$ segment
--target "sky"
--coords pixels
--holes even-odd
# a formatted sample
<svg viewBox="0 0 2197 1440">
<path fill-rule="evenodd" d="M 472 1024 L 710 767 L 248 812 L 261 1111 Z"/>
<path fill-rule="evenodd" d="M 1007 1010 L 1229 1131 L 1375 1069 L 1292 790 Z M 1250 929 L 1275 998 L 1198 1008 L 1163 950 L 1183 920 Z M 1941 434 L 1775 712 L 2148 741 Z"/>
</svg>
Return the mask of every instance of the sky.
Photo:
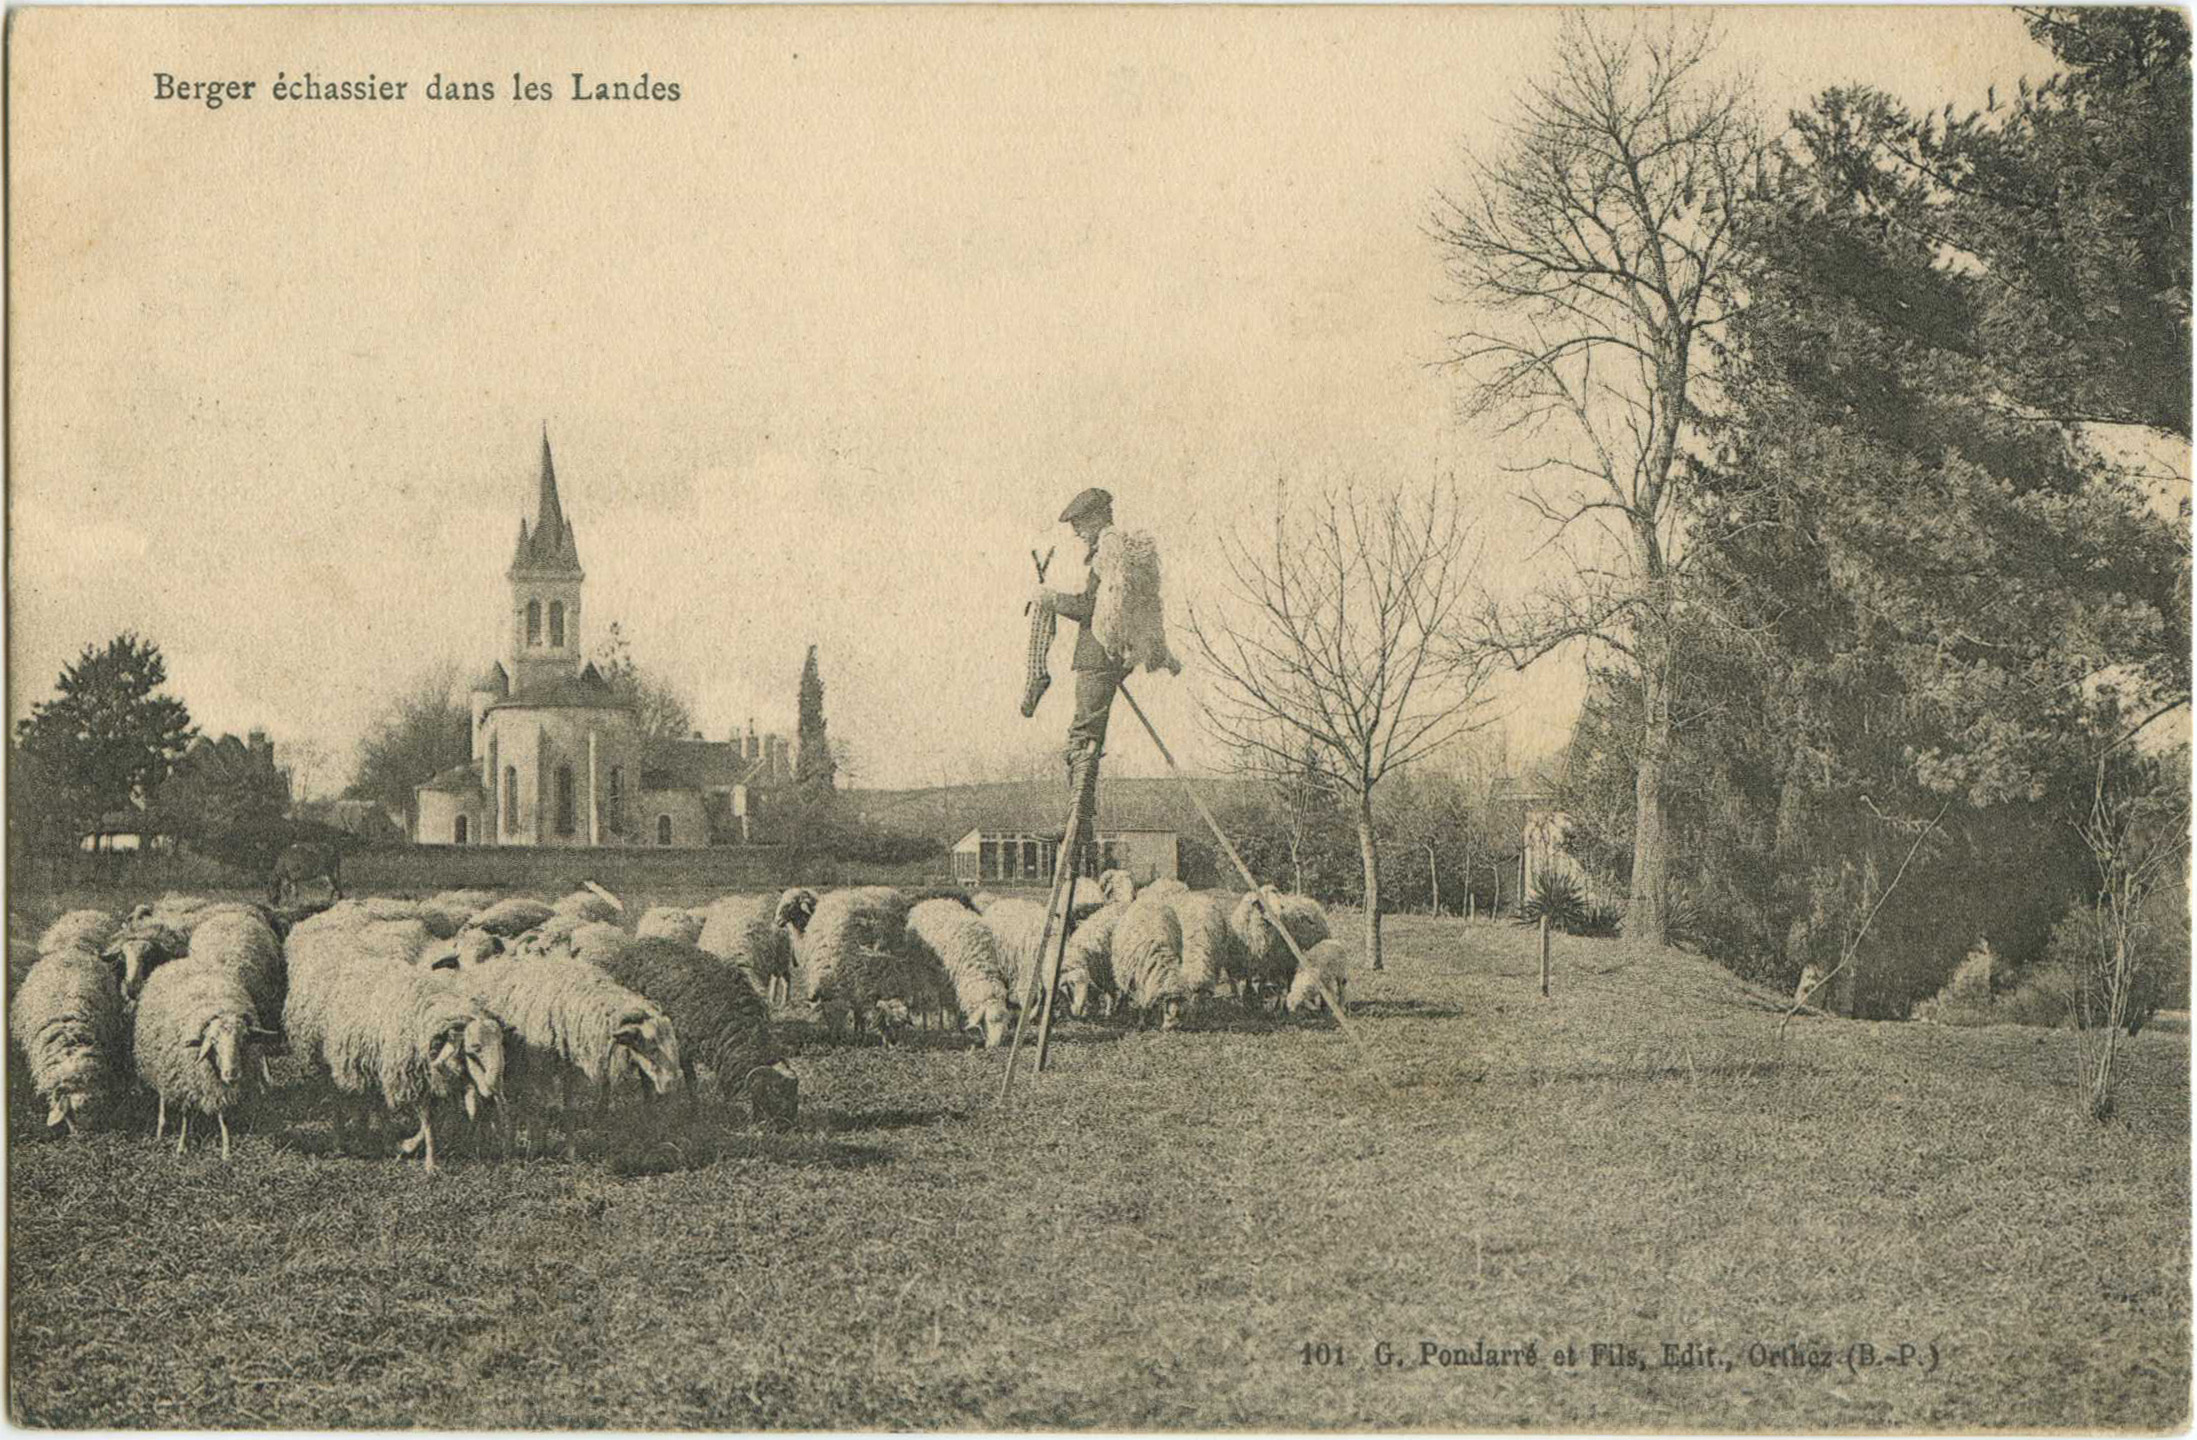
<svg viewBox="0 0 2197 1440">
<path fill-rule="evenodd" d="M 521 515 L 531 516 L 544 427 L 586 571 L 586 643 L 619 620 L 639 660 L 688 695 L 703 733 L 791 728 L 803 652 L 818 646 L 829 723 L 864 786 L 928 785 L 1017 773 L 1057 747 L 1068 718 L 1064 681 L 1032 722 L 1019 715 L 1031 550 L 1060 546 L 1065 584 L 1080 557 L 1054 516 L 1085 485 L 1110 488 L 1121 523 L 1159 537 L 1172 610 L 1213 597 L 1220 538 L 1267 515 L 1277 483 L 1455 484 L 1474 521 L 1484 584 L 1512 596 L 1549 560 L 1484 427 L 1461 418 L 1443 339 L 1462 327 L 1425 225 L 1552 55 L 1559 11 L 1544 9 L 846 9 L 811 10 L 19 11 L 12 58 L 8 706 L 20 719 L 82 647 L 132 627 L 162 646 L 174 691 L 209 733 L 258 727 L 329 755 L 315 785 L 339 780 L 377 712 L 438 660 L 476 671 L 506 648 L 506 568 Z M 1970 104 L 2050 67 L 2007 9 L 1728 10 L 1718 60 L 1776 117 L 1828 84 L 1865 80 L 1917 105 Z M 1559 745 L 1582 692 L 1582 657 L 1567 653 L 1497 686 L 1515 754 Z M 1220 763 L 1200 727 L 1196 665 L 1135 683 L 1162 736 L 1194 767 Z M 272 101 L 269 80 L 404 77 L 412 98 L 389 104 Z M 153 74 L 260 80 L 256 98 L 218 108 L 154 98 Z M 679 102 L 571 102 L 573 73 L 678 81 Z M 418 93 L 433 74 L 497 81 L 495 102 L 431 102 Z M 1116 770 L 1160 774 L 1156 751 L 1116 726 Z M 513 70 L 560 86 L 548 105 L 508 99 Z"/>
</svg>

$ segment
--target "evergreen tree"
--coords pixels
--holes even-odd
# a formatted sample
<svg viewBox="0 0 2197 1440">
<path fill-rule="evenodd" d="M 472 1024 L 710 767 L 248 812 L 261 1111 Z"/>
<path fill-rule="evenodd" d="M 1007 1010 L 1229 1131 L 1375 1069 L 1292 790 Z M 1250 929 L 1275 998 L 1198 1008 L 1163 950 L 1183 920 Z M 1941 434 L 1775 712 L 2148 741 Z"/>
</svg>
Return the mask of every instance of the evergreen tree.
<svg viewBox="0 0 2197 1440">
<path fill-rule="evenodd" d="M 808 649 L 799 685 L 795 780 L 802 785 L 816 783 L 827 789 L 832 787 L 837 769 L 826 734 L 826 724 L 823 711 L 823 687 L 818 666 L 816 645 Z"/>
<path fill-rule="evenodd" d="M 78 834 L 101 815 L 149 800 L 196 734 L 184 702 L 159 692 L 166 679 L 165 662 L 156 645 L 128 631 L 102 647 L 86 646 L 75 663 L 61 671 L 55 699 L 38 704 L 16 732 L 20 753 L 37 763 L 47 784 L 40 787 L 57 813 L 47 818 Z"/>
</svg>

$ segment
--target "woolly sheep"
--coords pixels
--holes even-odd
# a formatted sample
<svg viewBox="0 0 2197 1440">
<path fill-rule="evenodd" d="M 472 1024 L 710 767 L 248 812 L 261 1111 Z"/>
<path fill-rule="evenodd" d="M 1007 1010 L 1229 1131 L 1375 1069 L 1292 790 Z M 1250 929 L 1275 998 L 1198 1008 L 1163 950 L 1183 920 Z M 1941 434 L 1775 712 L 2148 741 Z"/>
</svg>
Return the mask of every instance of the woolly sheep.
<svg viewBox="0 0 2197 1440">
<path fill-rule="evenodd" d="M 583 887 L 560 898 L 551 906 L 555 915 L 571 915 L 585 921 L 615 922 L 624 912 L 624 903 L 606 890 L 590 881 L 583 883 Z"/>
<path fill-rule="evenodd" d="M 756 1071 L 778 1064 L 783 1058 L 771 1039 L 767 1001 L 740 975 L 701 948 L 669 939 L 647 939 L 627 945 L 600 967 L 609 977 L 659 1008 L 669 1019 L 678 1039 L 681 1067 L 689 1087 L 697 1087 L 697 1067 L 705 1065 L 714 1073 L 720 1093 L 748 1093 L 756 1120 L 772 1118 L 756 1101 L 750 1079 Z"/>
<path fill-rule="evenodd" d="M 775 896 L 727 896 L 707 907 L 704 925 L 691 943 L 741 969 L 767 998 L 782 1001 L 790 990 L 796 937 L 807 927 L 819 902 L 813 891 L 795 886 Z"/>
<path fill-rule="evenodd" d="M 1125 905 L 1135 898 L 1137 887 L 1133 878 L 1128 872 L 1118 869 L 1104 871 L 1097 879 L 1098 890 L 1109 904 L 1117 903 Z"/>
<path fill-rule="evenodd" d="M 1197 994 L 1212 993 L 1225 980 L 1233 983 L 1241 977 L 1244 968 L 1236 936 L 1229 923 L 1229 913 L 1221 898 L 1213 892 L 1192 891 L 1165 894 L 1161 898 L 1174 912 L 1182 933 L 1182 967 L 1185 983 Z"/>
<path fill-rule="evenodd" d="M 650 908 L 636 925 L 635 938 L 661 938 L 678 940 L 688 944 L 698 943 L 705 927 L 709 911 L 705 908 L 689 908 L 659 906 Z"/>
<path fill-rule="evenodd" d="M 126 1028 L 122 997 L 111 966 L 91 949 L 76 945 L 56 949 L 38 958 L 25 973 L 10 1004 L 11 1031 L 28 1065 L 34 1090 L 48 1102 L 47 1126 L 65 1125 L 73 1134 L 79 1122 L 122 1087 Z"/>
<path fill-rule="evenodd" d="M 119 962 L 122 990 L 126 999 L 135 1000 L 148 976 L 155 968 L 185 955 L 189 944 L 188 934 L 150 917 L 133 915 L 110 941 L 104 953 Z"/>
<path fill-rule="evenodd" d="M 563 1117 L 569 1140 L 575 1117 L 571 1099 L 572 1080 L 579 1077 L 598 1091 L 598 1108 L 606 1106 L 615 1083 L 628 1073 L 638 1073 L 647 1092 L 667 1095 L 682 1079 L 683 1059 L 675 1025 L 662 1011 L 591 964 L 564 956 L 519 956 L 460 973 L 469 994 L 504 1022 L 513 1040 L 511 1096 L 518 1103 L 542 1095 L 554 1082 L 564 1098 Z"/>
<path fill-rule="evenodd" d="M 542 925 L 554 912 L 550 906 L 538 900 L 522 897 L 512 897 L 499 901 L 473 916 L 468 922 L 467 928 L 481 929 L 510 941 Z"/>
<path fill-rule="evenodd" d="M 457 889 L 439 892 L 418 904 L 421 918 L 429 920 L 430 926 L 440 935 L 454 935 L 463 928 L 477 915 L 495 903 L 497 897 L 491 892 L 478 889 Z"/>
<path fill-rule="evenodd" d="M 1070 999 L 1070 1013 L 1077 1018 L 1086 1017 L 1094 994 L 1110 1006 L 1117 989 L 1112 957 L 1114 936 L 1131 903 L 1118 901 L 1107 904 L 1088 916 L 1070 934 L 1059 978 Z"/>
<path fill-rule="evenodd" d="M 321 959 L 293 977 L 284 1019 L 294 1051 L 324 1073 L 338 1092 L 370 1108 L 377 1092 L 389 1113 L 416 1115 L 420 1129 L 400 1147 L 406 1155 L 421 1148 L 426 1170 L 436 1169 L 431 1104 L 437 1098 L 461 1097 L 469 1117 L 477 1115 L 480 1103 L 498 1098 L 504 1062 L 503 1028 L 499 1020 L 449 977 L 377 954 L 361 953 L 345 959 Z"/>
<path fill-rule="evenodd" d="M 488 962 L 506 953 L 506 948 L 502 938 L 483 931 L 466 930 L 448 939 L 441 940 L 419 951 L 411 959 L 415 965 L 434 970 L 452 970 L 469 969 Z"/>
<path fill-rule="evenodd" d="M 41 956 L 75 948 L 80 948 L 97 954 L 106 948 L 120 927 L 114 916 L 109 912 L 93 909 L 76 909 L 63 914 L 42 932 L 36 945 Z"/>
<path fill-rule="evenodd" d="M 897 997 L 914 1005 L 930 1005 L 939 997 L 926 984 L 922 968 L 906 965 L 905 919 L 910 905 L 906 897 L 890 887 L 870 886 L 833 891 L 820 898 L 806 926 L 796 938 L 795 951 L 807 1000 L 820 1006 L 829 1017 L 850 1016 L 859 1030 L 878 1000 Z"/>
<path fill-rule="evenodd" d="M 1292 1013 L 1305 1008 L 1316 1008 L 1325 1004 L 1330 989 L 1337 1004 L 1347 1004 L 1346 989 L 1351 970 L 1350 956 L 1337 940 L 1324 939 L 1307 948 L 1305 964 L 1298 966 L 1285 1002 L 1286 1009 Z"/>
<path fill-rule="evenodd" d="M 963 1026 L 980 1032 L 985 1048 L 994 1048 L 1006 1038 L 1009 1009 L 1016 979 L 1014 964 L 996 937 L 992 916 L 981 916 L 951 899 L 932 899 L 915 904 L 908 913 L 906 932 L 915 947 L 946 973 Z"/>
<path fill-rule="evenodd" d="M 1297 968 L 1296 955 L 1271 922 L 1278 919 L 1303 951 L 1330 937 L 1325 908 L 1308 896 L 1283 894 L 1271 885 L 1239 899 L 1230 917 L 1230 927 L 1242 954 L 1247 989 L 1255 994 L 1270 993 L 1278 997 L 1287 991 Z"/>
<path fill-rule="evenodd" d="M 1163 1011 L 1162 1028 L 1175 1028 L 1185 1005 L 1196 992 L 1184 972 L 1182 926 L 1165 893 L 1145 892 L 1130 903 L 1114 930 L 1112 949 L 1113 972 L 1123 1000 L 1140 1013 L 1159 1005 Z"/>
<path fill-rule="evenodd" d="M 270 1024 L 281 1014 L 286 986 L 284 957 L 271 927 L 256 914 L 228 912 L 209 917 L 192 932 L 185 958 L 226 970 L 241 982 L 261 1022 Z"/>
<path fill-rule="evenodd" d="M 225 1116 L 243 1099 L 247 1058 L 272 1033 L 263 1026 L 243 977 L 212 958 L 187 958 L 158 968 L 148 977 L 136 1008 L 132 1047 L 137 1074 L 160 1100 L 155 1140 L 164 1138 L 170 1104 L 181 1110 L 177 1154 L 187 1145 L 192 1111 L 215 1118 L 220 1129 L 223 1160 L 230 1158 L 230 1138 Z"/>
<path fill-rule="evenodd" d="M 1174 878 L 1164 878 L 1155 880 L 1135 889 L 1135 898 L 1141 898 L 1147 895 L 1156 896 L 1174 895 L 1188 893 L 1191 887 L 1185 882 Z"/>
<path fill-rule="evenodd" d="M 982 915 L 982 922 L 991 930 L 1008 971 L 1011 998 L 1017 1007 L 1035 1001 L 1042 984 L 1043 962 L 1040 946 L 1046 926 L 1047 906 L 1017 898 L 999 900 Z M 1060 938 L 1056 924 L 1051 940 L 1055 944 Z"/>
</svg>

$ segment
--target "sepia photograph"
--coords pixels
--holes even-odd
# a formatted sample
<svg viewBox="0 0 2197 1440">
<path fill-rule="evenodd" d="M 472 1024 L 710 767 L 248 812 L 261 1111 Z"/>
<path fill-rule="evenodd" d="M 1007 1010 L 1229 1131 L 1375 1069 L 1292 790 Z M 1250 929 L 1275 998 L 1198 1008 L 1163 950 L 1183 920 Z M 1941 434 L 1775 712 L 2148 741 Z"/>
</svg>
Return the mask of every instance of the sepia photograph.
<svg viewBox="0 0 2197 1440">
<path fill-rule="evenodd" d="M 2191 14 L 2172 6 L 751 5 L 25 6 L 6 18 L 6 1417 L 31 1429 L 1813 1434 L 2178 1433 L 2191 1426 Z"/>
</svg>

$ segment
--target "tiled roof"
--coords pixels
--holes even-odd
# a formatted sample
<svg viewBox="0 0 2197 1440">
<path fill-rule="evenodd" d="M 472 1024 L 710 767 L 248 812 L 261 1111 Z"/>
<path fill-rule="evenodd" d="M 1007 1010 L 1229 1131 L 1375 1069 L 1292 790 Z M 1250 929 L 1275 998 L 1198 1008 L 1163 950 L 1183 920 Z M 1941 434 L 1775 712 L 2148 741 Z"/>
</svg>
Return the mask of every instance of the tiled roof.
<svg viewBox="0 0 2197 1440">
<path fill-rule="evenodd" d="M 445 770 L 416 788 L 422 790 L 465 795 L 480 793 L 481 787 L 478 775 L 470 765 L 458 765 Z"/>
<path fill-rule="evenodd" d="M 747 768 L 735 743 L 688 739 L 663 742 L 650 748 L 648 764 L 642 770 L 641 781 L 643 788 L 657 790 L 682 789 L 704 790 L 743 783 Z"/>
</svg>

